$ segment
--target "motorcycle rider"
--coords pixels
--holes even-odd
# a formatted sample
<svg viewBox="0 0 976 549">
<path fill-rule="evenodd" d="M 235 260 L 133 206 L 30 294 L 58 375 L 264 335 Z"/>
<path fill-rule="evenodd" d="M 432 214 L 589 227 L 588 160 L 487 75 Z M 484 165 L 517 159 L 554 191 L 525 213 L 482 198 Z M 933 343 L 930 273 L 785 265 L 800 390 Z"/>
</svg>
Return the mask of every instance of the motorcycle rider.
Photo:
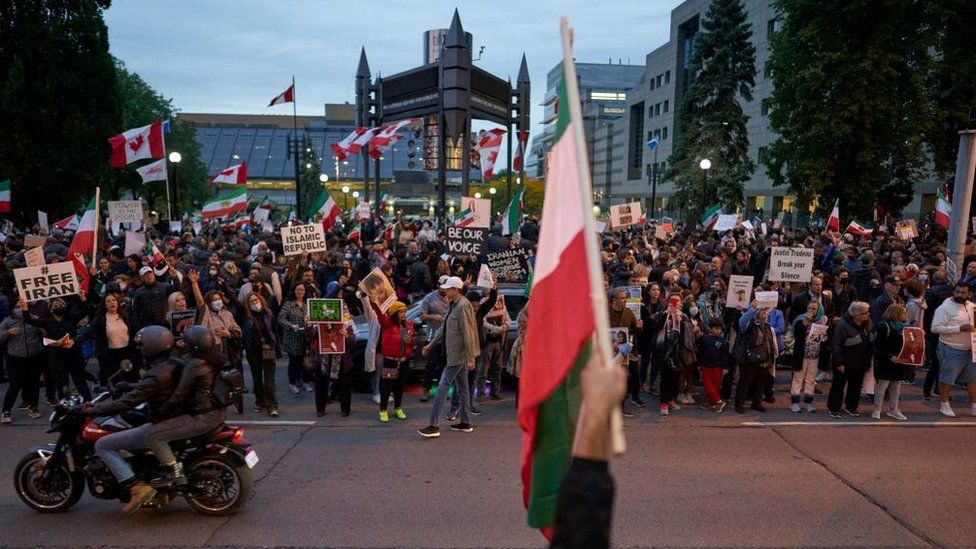
<svg viewBox="0 0 976 549">
<path fill-rule="evenodd" d="M 215 379 L 219 372 L 228 362 L 227 357 L 216 350 L 216 339 L 211 329 L 201 325 L 194 325 L 186 330 L 183 335 L 184 347 L 190 354 L 175 390 L 160 411 L 165 415 L 183 414 L 152 425 L 146 433 L 146 441 L 163 467 L 167 468 L 166 474 L 152 481 L 153 487 L 187 484 L 182 464 L 177 459 L 169 445 L 170 441 L 192 438 L 215 430 L 225 422 L 228 414 L 226 408 L 215 399 L 213 390 Z"/>
<path fill-rule="evenodd" d="M 140 350 L 147 368 L 141 380 L 135 384 L 120 398 L 96 404 L 85 404 L 79 412 L 91 416 L 111 416 L 133 408 L 144 402 L 149 405 L 149 417 L 151 421 L 160 421 L 163 417 L 160 413 L 161 407 L 168 401 L 176 386 L 177 368 L 183 368 L 182 362 L 169 356 L 174 344 L 174 338 L 169 328 L 152 324 L 141 329 L 135 336 L 135 343 Z M 131 513 L 155 495 L 156 489 L 136 478 L 130 465 L 120 454 L 121 450 L 147 449 L 146 434 L 153 424 L 147 423 L 140 426 L 104 436 L 95 443 L 95 450 L 115 476 L 119 483 L 129 489 L 130 499 L 123 507 L 124 512 Z"/>
</svg>

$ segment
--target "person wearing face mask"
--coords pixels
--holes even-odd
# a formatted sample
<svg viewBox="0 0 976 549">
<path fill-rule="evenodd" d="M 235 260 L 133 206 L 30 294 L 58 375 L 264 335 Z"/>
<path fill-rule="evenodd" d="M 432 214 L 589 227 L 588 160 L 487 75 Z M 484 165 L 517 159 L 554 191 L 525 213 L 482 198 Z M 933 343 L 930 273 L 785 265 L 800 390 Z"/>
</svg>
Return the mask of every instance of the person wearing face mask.
<svg viewBox="0 0 976 549">
<path fill-rule="evenodd" d="M 217 289 L 204 293 L 201 288 L 198 273 L 192 270 L 187 273 L 194 296 L 198 311 L 198 324 L 210 329 L 214 338 L 216 352 L 228 357 L 233 365 L 233 358 L 237 353 L 232 351 L 238 347 L 242 338 L 242 330 L 236 321 L 232 312 L 227 308 L 222 294 Z"/>
<path fill-rule="evenodd" d="M 276 397 L 275 376 L 278 341 L 273 325 L 274 317 L 261 293 L 253 292 L 246 296 L 244 303 L 246 304 L 244 325 L 242 330 L 244 346 L 252 376 L 256 403 L 254 411 L 258 413 L 266 411 L 273 418 L 278 417 L 278 402 Z"/>
<path fill-rule="evenodd" d="M 871 362 L 872 346 L 870 339 L 872 328 L 868 303 L 861 301 L 855 301 L 849 307 L 847 314 L 835 324 L 832 339 L 833 376 L 828 399 L 828 412 L 831 417 L 837 419 L 841 418 L 841 406 L 845 406 L 847 415 L 859 417 L 858 407 L 863 380 Z"/>
<path fill-rule="evenodd" d="M 59 298 L 50 301 L 48 317 L 39 317 L 30 312 L 23 299 L 18 305 L 23 312 L 24 321 L 44 330 L 47 338 L 57 341 L 47 346 L 49 365 L 49 370 L 54 377 L 53 381 L 59 398 L 68 395 L 69 376 L 79 394 L 87 401 L 92 399 L 88 383 L 88 378 L 80 345 L 76 345 L 78 322 L 86 316 L 84 311 L 80 306 L 69 312 L 66 300 Z"/>
<path fill-rule="evenodd" d="M 7 424 L 12 423 L 12 410 L 19 393 L 27 409 L 28 416 L 33 419 L 41 417 L 38 408 L 40 374 L 43 368 L 44 354 L 40 329 L 33 325 L 25 323 L 23 309 L 17 307 L 0 324 L 0 345 L 5 346 L 5 362 L 9 375 L 9 384 L 5 393 L 0 414 L 0 423 Z"/>
<path fill-rule="evenodd" d="M 833 317 L 841 317 L 846 313 L 847 309 L 852 302 L 857 300 L 857 292 L 851 284 L 849 271 L 845 268 L 841 268 L 837 270 L 835 277 L 834 292 L 832 303 L 832 308 L 827 310 L 827 314 Z"/>
<path fill-rule="evenodd" d="M 695 405 L 695 400 L 693 396 L 694 390 L 694 381 L 697 373 L 698 367 L 697 361 L 692 361 L 684 364 L 680 373 L 679 384 L 679 393 L 675 400 L 680 404 Z M 704 335 L 705 329 L 705 325 L 697 305 L 690 294 L 685 298 L 682 309 L 689 320 L 696 341 L 695 346 L 697 352 L 697 342 Z"/>
</svg>

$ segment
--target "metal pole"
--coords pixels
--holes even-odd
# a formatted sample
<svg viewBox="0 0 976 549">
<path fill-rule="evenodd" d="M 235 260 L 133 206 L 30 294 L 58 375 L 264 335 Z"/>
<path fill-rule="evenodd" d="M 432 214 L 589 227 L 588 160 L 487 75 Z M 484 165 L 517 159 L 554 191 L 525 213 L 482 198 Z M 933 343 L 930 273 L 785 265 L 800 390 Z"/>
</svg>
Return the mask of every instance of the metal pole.
<svg viewBox="0 0 976 549">
<path fill-rule="evenodd" d="M 510 120 L 507 129 L 507 147 L 506 192 L 506 204 L 511 202 L 512 198 L 512 129 L 512 124 Z"/>
<path fill-rule="evenodd" d="M 471 119 L 468 117 L 462 127 L 462 134 L 460 138 L 462 150 L 462 164 L 461 168 L 462 190 L 462 196 L 470 196 L 470 155 L 471 151 L 470 134 Z"/>
<path fill-rule="evenodd" d="M 959 132 L 959 143 L 953 191 L 950 225 L 948 232 L 947 255 L 953 262 L 956 272 L 949 274 L 958 281 L 959 270 L 963 268 L 964 249 L 967 230 L 969 223 L 970 207 L 973 191 L 974 170 L 976 170 L 976 130 L 965 130 Z"/>
<path fill-rule="evenodd" d="M 704 213 L 705 209 L 707 208 L 706 201 L 707 176 L 708 171 L 707 169 L 703 169 L 702 199 L 700 209 L 700 215 Z"/>
<path fill-rule="evenodd" d="M 295 156 L 294 160 L 295 178 L 295 189 L 296 203 L 295 210 L 297 218 L 302 219 L 301 204 L 300 178 L 299 165 L 299 144 L 297 130 L 297 96 L 295 88 L 295 79 L 293 75 L 292 89 L 293 97 L 293 118 L 294 140 L 294 146 Z"/>
<path fill-rule="evenodd" d="M 172 210 L 172 206 L 170 198 L 170 182 L 168 176 L 168 171 L 167 174 L 167 178 L 165 182 L 166 195 L 167 207 L 167 214 L 168 220 L 172 220 L 173 218 Z"/>
<path fill-rule="evenodd" d="M 175 163 L 174 166 L 173 198 L 176 213 L 179 215 L 180 191 L 179 186 L 179 163 Z"/>
<path fill-rule="evenodd" d="M 442 110 L 438 117 L 438 190 L 439 194 L 438 199 L 439 210 L 438 215 L 442 228 L 446 227 L 447 210 L 446 191 L 446 120 Z"/>
<path fill-rule="evenodd" d="M 382 215 L 382 212 L 379 212 L 380 198 L 381 200 L 380 191 L 380 158 L 374 159 L 375 177 L 376 182 L 375 189 L 375 205 L 379 214 Z M 368 202 L 368 195 L 367 197 L 366 197 Z"/>
<path fill-rule="evenodd" d="M 364 175 L 364 184 L 363 195 L 367 201 L 369 197 L 370 183 L 370 179 L 369 172 L 370 168 L 369 161 L 368 150 L 367 152 L 368 145 L 362 148 L 363 163 Z"/>
<path fill-rule="evenodd" d="M 651 218 L 656 220 L 656 196 L 657 174 L 658 160 L 657 162 L 658 153 L 657 146 L 654 147 L 654 158 L 652 166 L 651 201 Z"/>
</svg>

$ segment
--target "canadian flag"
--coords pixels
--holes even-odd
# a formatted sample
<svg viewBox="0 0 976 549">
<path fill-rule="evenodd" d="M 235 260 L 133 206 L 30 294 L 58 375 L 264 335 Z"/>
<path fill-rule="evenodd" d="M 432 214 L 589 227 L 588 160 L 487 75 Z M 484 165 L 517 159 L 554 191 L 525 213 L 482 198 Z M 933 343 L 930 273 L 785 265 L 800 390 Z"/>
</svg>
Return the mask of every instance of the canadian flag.
<svg viewBox="0 0 976 549">
<path fill-rule="evenodd" d="M 384 140 L 385 144 L 381 145 L 376 145 L 370 144 L 369 153 L 370 157 L 376 159 L 380 159 L 383 154 L 395 143 L 404 137 L 403 135 L 395 134 L 391 138 Z"/>
<path fill-rule="evenodd" d="M 512 167 L 514 171 L 522 171 L 524 150 L 527 138 L 527 132 L 523 130 L 519 132 L 517 149 L 514 154 Z"/>
<path fill-rule="evenodd" d="M 379 127 L 374 127 L 364 130 L 359 136 L 354 139 L 346 150 L 348 154 L 357 154 L 363 147 L 370 143 L 371 139 L 383 128 Z"/>
<path fill-rule="evenodd" d="M 214 184 L 221 183 L 233 185 L 245 184 L 247 181 L 247 170 L 246 161 L 240 164 L 232 166 L 218 172 L 211 180 L 211 188 Z"/>
<path fill-rule="evenodd" d="M 490 179 L 493 175 L 494 165 L 497 159 L 503 136 L 505 135 L 506 131 L 501 129 L 494 129 L 483 132 L 478 138 L 475 145 L 475 150 L 478 151 L 480 157 L 483 176 L 485 180 Z"/>
<path fill-rule="evenodd" d="M 831 231 L 835 232 L 839 232 L 839 198 L 835 202 L 827 223 L 827 228 Z"/>
<path fill-rule="evenodd" d="M 112 150 L 110 160 L 110 166 L 120 168 L 139 159 L 161 158 L 165 156 L 162 122 L 157 121 L 147 126 L 132 129 L 109 138 L 108 141 Z"/>
<path fill-rule="evenodd" d="M 369 142 L 370 148 L 381 148 L 388 147 L 399 138 L 397 134 L 402 127 L 420 122 L 420 118 L 409 118 L 384 126 Z"/>
<path fill-rule="evenodd" d="M 267 107 L 285 103 L 294 102 L 294 83 L 283 92 L 271 100 Z"/>
<path fill-rule="evenodd" d="M 144 184 L 155 181 L 162 181 L 167 180 L 167 170 L 166 159 L 161 159 L 136 169 L 136 171 L 140 176 Z"/>
<path fill-rule="evenodd" d="M 340 142 L 332 144 L 331 148 L 338 160 L 341 161 L 345 160 L 350 153 L 349 149 L 355 140 L 365 133 L 367 129 L 363 127 L 358 127 Z"/>
</svg>

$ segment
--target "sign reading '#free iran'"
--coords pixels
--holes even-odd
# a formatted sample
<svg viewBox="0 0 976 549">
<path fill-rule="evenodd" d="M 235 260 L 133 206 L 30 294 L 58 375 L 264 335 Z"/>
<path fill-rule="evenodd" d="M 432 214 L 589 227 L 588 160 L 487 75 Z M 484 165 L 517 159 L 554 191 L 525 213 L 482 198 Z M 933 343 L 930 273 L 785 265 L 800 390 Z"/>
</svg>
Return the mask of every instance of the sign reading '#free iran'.
<svg viewBox="0 0 976 549">
<path fill-rule="evenodd" d="M 772 281 L 795 282 L 809 282 L 812 277 L 812 272 L 814 260 L 814 249 L 798 247 L 793 248 L 781 247 L 771 247 L 769 274 L 768 279 Z"/>
<path fill-rule="evenodd" d="M 78 294 L 78 285 L 73 263 L 69 261 L 34 267 L 14 269 L 14 274 L 20 296 L 28 303 L 70 295 Z"/>
</svg>

